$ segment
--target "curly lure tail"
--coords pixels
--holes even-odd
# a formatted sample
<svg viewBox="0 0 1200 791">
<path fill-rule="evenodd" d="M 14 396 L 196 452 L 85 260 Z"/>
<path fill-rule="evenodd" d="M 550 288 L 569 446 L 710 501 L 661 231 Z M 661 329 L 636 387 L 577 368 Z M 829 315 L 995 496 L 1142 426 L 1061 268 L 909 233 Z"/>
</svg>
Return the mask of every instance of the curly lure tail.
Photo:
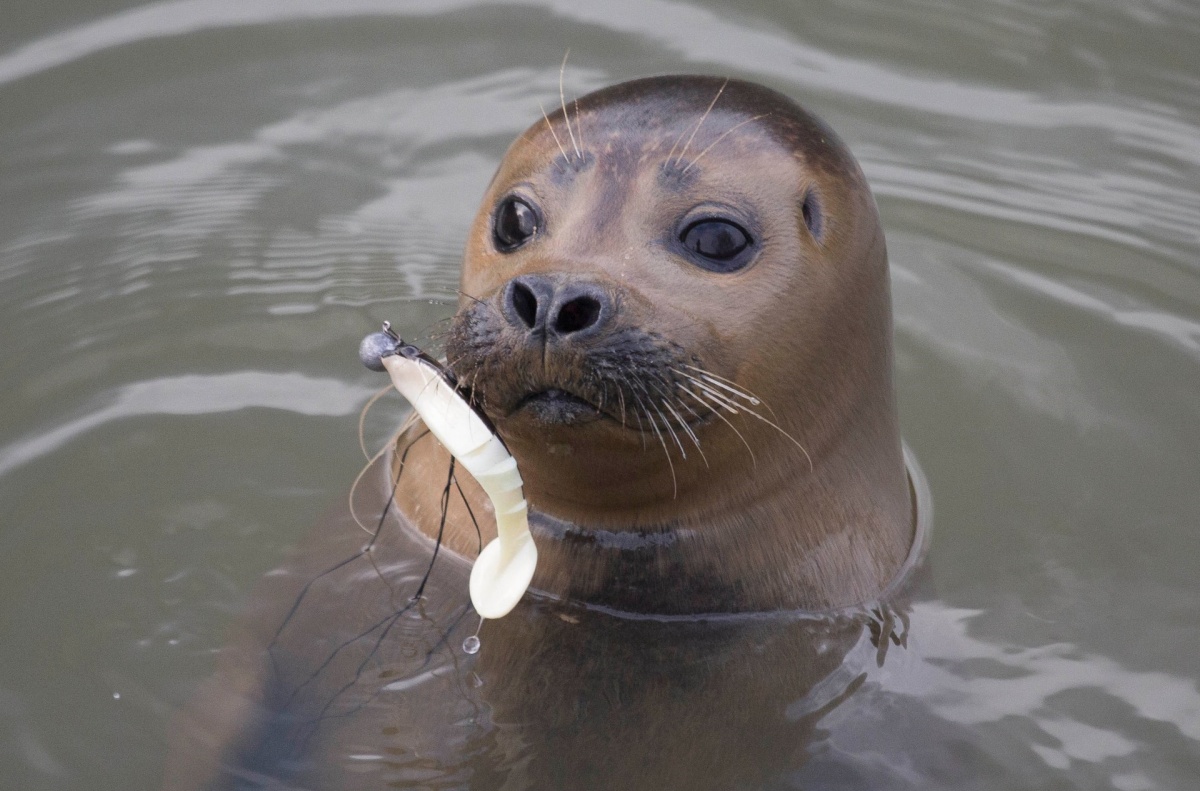
<svg viewBox="0 0 1200 791">
<path fill-rule="evenodd" d="M 471 572 L 469 587 L 472 604 L 482 618 L 500 618 L 511 611 L 529 587 L 537 563 L 537 551 L 528 525 L 528 507 L 523 495 L 523 482 L 514 459 L 487 419 L 458 392 L 454 378 L 443 366 L 416 347 L 403 341 L 385 321 L 382 331 L 364 337 L 359 350 L 360 360 L 371 370 L 388 372 L 394 386 L 412 405 L 427 427 L 452 455 L 477 481 L 494 504 L 498 536 L 482 549 Z"/>
</svg>

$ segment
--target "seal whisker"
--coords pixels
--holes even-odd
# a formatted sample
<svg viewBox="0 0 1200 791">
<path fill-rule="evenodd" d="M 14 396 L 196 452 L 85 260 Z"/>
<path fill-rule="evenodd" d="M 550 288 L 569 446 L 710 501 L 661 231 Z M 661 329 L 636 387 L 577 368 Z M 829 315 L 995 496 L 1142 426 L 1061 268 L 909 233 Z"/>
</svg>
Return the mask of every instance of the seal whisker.
<svg viewBox="0 0 1200 791">
<path fill-rule="evenodd" d="M 481 411 L 486 413 L 485 407 L 486 405 L 484 396 L 476 389 L 476 386 L 480 372 L 480 368 L 476 368 L 472 375 L 469 387 L 470 398 L 470 402 L 473 407 L 477 407 Z"/>
<path fill-rule="evenodd" d="M 695 126 L 693 128 L 684 146 L 674 164 L 677 166 L 681 163 L 692 141 L 729 83 L 729 79 L 726 78 Z M 675 151 L 674 145 L 671 151 L 668 155 L 667 159 L 668 163 Z M 678 139 L 675 144 L 678 145 Z"/>
<path fill-rule="evenodd" d="M 667 444 L 661 432 L 654 421 L 646 408 L 642 403 L 642 408 L 646 413 L 647 421 L 658 438 L 663 449 L 667 460 L 672 479 L 673 487 L 673 499 L 678 498 L 678 486 L 677 479 L 674 467 Z M 638 400 L 641 405 L 640 396 Z"/>
<path fill-rule="evenodd" d="M 482 405 L 474 387 L 480 370 L 476 367 L 471 373 L 471 378 L 470 382 L 466 382 L 459 380 L 454 370 L 457 364 L 467 357 L 468 353 L 465 352 L 452 360 L 447 359 L 442 366 L 452 373 L 457 381 L 456 390 L 465 397 L 469 405 L 482 411 Z"/>
<path fill-rule="evenodd" d="M 698 420 L 698 421 L 703 419 L 701 415 L 688 403 L 683 399 L 675 395 L 674 399 L 675 403 L 690 413 L 694 419 Z M 687 424 L 685 420 L 685 425 Z"/>
<path fill-rule="evenodd" d="M 806 448 L 794 437 L 776 423 L 758 413 L 752 409 L 742 407 L 743 412 L 767 424 L 789 440 L 802 452 L 806 459 L 811 473 L 815 471 L 815 467 L 812 459 Z"/>
<path fill-rule="evenodd" d="M 727 404 L 727 408 L 736 413 L 739 411 L 749 415 L 765 423 L 775 429 L 794 444 L 805 455 L 811 472 L 815 471 L 815 467 L 810 455 L 801 443 L 779 425 L 748 407 L 740 404 L 734 410 L 733 403 L 726 397 L 697 382 L 697 386 L 701 388 L 716 401 Z"/>
<path fill-rule="evenodd" d="M 692 379 L 697 388 L 699 389 L 722 406 L 732 414 L 740 414 L 740 405 L 707 386 L 702 382 Z"/>
<path fill-rule="evenodd" d="M 692 379 L 693 383 L 713 400 L 715 400 L 725 405 L 728 410 L 735 414 L 739 414 L 744 411 L 749 412 L 749 407 L 735 401 L 723 394 L 709 387 L 699 380 Z"/>
<path fill-rule="evenodd" d="M 583 157 L 571 126 L 569 115 L 565 101 L 564 82 L 565 68 L 569 55 L 569 47 L 565 53 L 560 69 L 559 87 L 560 101 L 568 133 L 573 147 L 580 163 L 582 163 Z"/>
<path fill-rule="evenodd" d="M 649 415 L 641 401 L 641 397 L 636 393 L 631 393 L 635 402 L 636 409 L 635 414 L 638 419 L 638 426 L 644 452 L 648 449 L 647 440 L 646 422 L 649 422 Z M 645 417 L 645 423 L 643 420 L 643 414 Z"/>
<path fill-rule="evenodd" d="M 700 374 L 704 378 L 714 384 L 724 383 L 724 388 L 746 399 L 754 406 L 763 405 L 770 411 L 773 416 L 777 416 L 771 405 L 755 393 L 744 388 L 739 384 L 727 378 L 708 370 L 689 364 L 684 365 Z M 677 371 L 681 374 L 688 375 L 682 371 Z"/>
<path fill-rule="evenodd" d="M 694 443 L 704 462 L 706 467 L 710 467 L 708 461 L 700 442 L 699 438 L 691 427 L 688 421 L 681 416 L 668 402 L 664 402 L 664 406 L 667 406 L 677 418 L 685 431 Z M 700 417 L 681 399 L 676 397 L 676 403 L 683 409 L 685 409 L 692 413 L 695 418 Z"/>
<path fill-rule="evenodd" d="M 652 400 L 651 405 L 663 421 L 663 427 L 670 435 L 680 450 L 682 459 L 686 460 L 687 456 L 686 451 L 674 428 L 661 410 L 656 402 Z"/>
<path fill-rule="evenodd" d="M 604 412 L 604 406 L 607 394 L 607 383 L 603 376 L 599 376 L 592 373 L 585 378 L 585 384 L 596 393 L 596 401 L 595 406 L 600 412 Z"/>
<path fill-rule="evenodd" d="M 623 389 L 618 384 L 616 387 L 621 410 L 621 422 L 623 429 L 626 425 L 626 407 Z"/>
<path fill-rule="evenodd" d="M 679 426 L 689 437 L 695 445 L 707 467 L 708 462 L 700 446 L 699 440 L 688 424 L 670 404 L 670 396 L 664 392 L 660 383 L 653 379 L 649 382 L 660 395 L 659 401 L 675 418 Z M 676 433 L 675 428 L 656 406 L 656 410 L 663 417 L 665 425 L 672 434 L 676 442 L 680 447 L 682 458 L 686 459 L 687 455 Z"/>
<path fill-rule="evenodd" d="M 741 386 L 729 379 L 712 373 L 704 369 L 685 363 L 685 367 L 689 368 L 698 373 L 702 379 L 708 380 L 711 383 L 723 388 L 733 394 L 746 399 L 750 401 L 752 405 L 757 405 L 761 400 L 758 396 L 747 390 L 741 388 Z M 682 375 L 691 376 L 685 372 L 675 369 Z"/>
<path fill-rule="evenodd" d="M 756 457 L 751 446 L 739 430 L 721 413 L 719 409 L 714 409 L 713 405 L 700 396 L 685 387 L 681 386 L 681 390 L 694 398 L 699 403 L 710 409 L 712 413 L 728 425 L 740 439 L 747 449 L 752 459 L 752 465 L 756 470 L 757 464 Z"/>
<path fill-rule="evenodd" d="M 557 135 L 547 115 L 543 105 L 539 101 L 539 106 L 548 129 L 550 132 L 565 161 L 570 162 L 571 160 Z"/>
<path fill-rule="evenodd" d="M 630 382 L 631 386 L 635 387 L 644 395 L 646 400 L 642 403 L 649 403 L 650 406 L 654 407 L 659 416 L 663 418 L 664 424 L 667 423 L 665 416 L 662 415 L 661 411 L 657 409 L 656 400 L 646 387 L 646 383 L 641 380 L 635 380 Z"/>
<path fill-rule="evenodd" d="M 731 412 L 755 412 L 750 407 L 732 399 L 723 392 L 716 391 L 707 383 L 700 379 L 680 371 L 680 374 L 701 389 L 727 405 Z M 716 386 L 729 391 L 754 405 L 761 403 L 760 399 L 732 390 L 719 382 L 711 382 Z"/>
<path fill-rule="evenodd" d="M 696 445 L 697 450 L 700 454 L 706 468 L 711 468 L 706 455 L 700 443 L 699 439 L 687 421 L 681 419 L 681 423 Z M 682 398 L 676 397 L 676 403 L 683 409 L 687 410 L 695 419 L 700 420 L 701 416 Z"/>
<path fill-rule="evenodd" d="M 456 293 L 472 301 L 479 306 L 487 308 L 493 312 L 497 312 L 496 307 L 489 301 L 473 295 L 461 289 L 457 289 Z M 452 322 L 453 317 L 448 317 L 441 321 Z M 548 118 L 546 123 L 549 123 Z"/>
<path fill-rule="evenodd" d="M 662 420 L 663 426 L 671 435 L 673 439 L 680 449 L 683 458 L 686 459 L 686 452 L 670 424 L 657 405 L 655 400 L 641 382 L 635 383 L 646 397 L 646 401 L 639 400 L 646 412 L 647 420 L 662 444 L 665 452 L 667 449 L 666 443 L 659 428 L 658 423 L 649 412 L 650 407 L 654 409 Z M 649 403 L 649 408 L 645 407 Z M 668 452 L 668 462 L 670 460 Z"/>
<path fill-rule="evenodd" d="M 766 117 L 769 113 L 756 116 L 745 120 L 739 123 L 727 130 L 719 136 L 707 147 L 698 155 L 681 171 L 681 175 L 686 173 L 707 153 L 727 136 L 742 126 Z M 682 161 L 682 153 L 680 158 Z"/>
<path fill-rule="evenodd" d="M 619 383 L 630 387 L 629 395 L 634 401 L 634 409 L 630 409 L 632 413 L 637 420 L 637 431 L 642 437 L 642 450 L 646 450 L 646 427 L 642 423 L 642 415 L 638 412 L 641 408 L 641 397 L 634 392 L 628 378 L 621 373 L 619 379 Z M 625 398 L 623 386 L 618 385 L 617 390 L 622 398 L 622 406 L 624 407 Z"/>
<path fill-rule="evenodd" d="M 662 405 L 673 414 L 681 427 L 693 442 L 703 461 L 706 467 L 710 467 L 708 461 L 697 436 L 688 424 L 669 403 L 668 401 L 664 400 Z"/>
<path fill-rule="evenodd" d="M 465 352 L 451 360 L 447 358 L 443 365 L 445 368 L 453 373 L 455 366 L 463 360 L 468 355 Z"/>
<path fill-rule="evenodd" d="M 692 382 L 697 386 L 716 395 L 720 395 L 731 404 L 735 404 L 740 408 L 749 408 L 735 401 L 722 394 L 718 393 L 712 386 L 718 387 L 732 394 L 749 402 L 752 407 L 761 404 L 761 399 L 743 392 L 741 392 L 717 381 L 710 380 L 706 381 L 702 379 L 690 375 L 682 371 L 678 371 L 679 374 Z"/>
</svg>

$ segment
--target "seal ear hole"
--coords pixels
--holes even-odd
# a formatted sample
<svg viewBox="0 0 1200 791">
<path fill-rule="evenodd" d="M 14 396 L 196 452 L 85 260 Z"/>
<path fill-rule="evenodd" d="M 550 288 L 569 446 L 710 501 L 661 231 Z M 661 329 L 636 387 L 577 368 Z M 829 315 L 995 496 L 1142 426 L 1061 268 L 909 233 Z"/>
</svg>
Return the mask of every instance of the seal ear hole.
<svg viewBox="0 0 1200 791">
<path fill-rule="evenodd" d="M 810 191 L 806 195 L 802 204 L 801 209 L 804 221 L 810 233 L 815 239 L 820 240 L 823 227 L 823 219 L 818 198 L 815 193 Z"/>
</svg>

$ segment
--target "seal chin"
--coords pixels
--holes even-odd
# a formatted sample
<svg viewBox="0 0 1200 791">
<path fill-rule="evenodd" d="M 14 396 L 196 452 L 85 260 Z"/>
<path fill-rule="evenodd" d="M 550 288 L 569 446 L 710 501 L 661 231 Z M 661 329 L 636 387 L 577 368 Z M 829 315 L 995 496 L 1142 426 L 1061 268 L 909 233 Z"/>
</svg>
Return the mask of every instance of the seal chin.
<svg viewBox="0 0 1200 791">
<path fill-rule="evenodd" d="M 542 425 L 567 426 L 589 423 L 600 419 L 604 415 L 598 408 L 589 402 L 566 391 L 556 388 L 550 388 L 527 395 L 521 399 L 510 414 L 523 413 Z"/>
</svg>

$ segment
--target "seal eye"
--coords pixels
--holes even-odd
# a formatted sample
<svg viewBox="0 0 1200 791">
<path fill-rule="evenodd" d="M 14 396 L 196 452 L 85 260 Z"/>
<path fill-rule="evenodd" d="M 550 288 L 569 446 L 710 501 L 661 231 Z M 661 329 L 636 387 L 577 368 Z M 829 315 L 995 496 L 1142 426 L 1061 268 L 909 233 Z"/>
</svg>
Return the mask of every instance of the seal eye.
<svg viewBox="0 0 1200 791">
<path fill-rule="evenodd" d="M 493 220 L 493 238 L 496 248 L 502 252 L 510 252 L 521 246 L 536 234 L 539 229 L 538 215 L 528 203 L 516 197 L 508 197 L 501 202 L 495 212 Z"/>
<path fill-rule="evenodd" d="M 742 268 L 749 260 L 749 256 L 745 254 L 752 242 L 746 231 L 737 224 L 721 219 L 703 219 L 689 225 L 680 236 L 680 240 L 685 248 L 692 253 L 699 264 L 705 268 L 721 272 L 730 272 Z"/>
</svg>

